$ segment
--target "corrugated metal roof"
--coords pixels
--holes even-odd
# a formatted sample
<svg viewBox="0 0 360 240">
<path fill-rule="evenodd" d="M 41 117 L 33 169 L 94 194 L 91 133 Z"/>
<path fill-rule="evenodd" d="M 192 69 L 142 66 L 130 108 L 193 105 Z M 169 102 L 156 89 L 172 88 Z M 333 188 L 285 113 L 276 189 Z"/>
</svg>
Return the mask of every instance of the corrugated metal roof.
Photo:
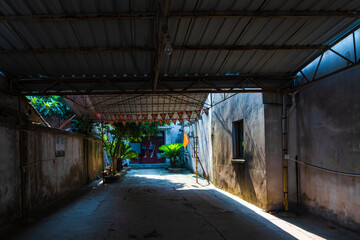
<svg viewBox="0 0 360 240">
<path fill-rule="evenodd" d="M 33 0 L 24 0 L 0 1 L 0 70 L 17 83 L 24 94 L 52 94 L 61 92 L 61 94 L 104 94 L 115 89 L 123 94 L 137 94 L 138 91 L 151 94 L 154 87 L 163 92 L 185 91 L 191 89 L 195 91 L 204 91 L 213 89 L 256 88 L 276 89 L 294 77 L 297 71 L 345 33 L 359 24 L 358 15 L 345 12 L 340 17 L 323 13 L 341 13 L 341 11 L 360 11 L 360 1 L 354 0 L 312 1 L 314 0 L 256 0 L 238 1 L 234 0 L 212 1 L 199 0 L 195 1 L 176 0 L 172 2 L 167 28 L 169 32 L 174 51 L 171 56 L 163 55 L 158 70 L 155 63 L 158 55 L 156 49 L 160 42 L 156 34 L 156 29 L 164 30 L 161 24 L 167 20 L 166 16 L 160 17 L 160 21 L 156 19 L 158 8 L 155 0 L 116 1 L 112 0 L 51 0 L 47 1 Z M 225 17 L 232 13 L 248 13 L 252 11 L 257 16 L 247 17 Z M 195 17 L 203 13 L 223 15 L 214 17 Z M 302 12 L 312 15 L 293 17 L 291 13 Z M 266 13 L 277 13 L 283 16 L 268 16 Z M 201 92 L 199 98 L 203 99 L 208 94 Z M 149 95 L 157 98 L 161 99 L 161 95 Z M 226 47 L 243 47 L 236 50 Z M 157 86 L 156 73 L 160 74 Z M 179 97 L 184 95 L 174 93 Z M 185 17 L 180 15 L 186 13 Z"/>
<path fill-rule="evenodd" d="M 101 112 L 101 120 L 111 121 L 112 120 L 126 120 L 129 113 L 132 120 L 144 120 L 143 114 L 148 117 L 144 118 L 151 120 L 152 118 L 151 114 L 158 114 L 156 119 L 162 119 L 160 114 L 167 114 L 164 119 L 180 119 L 177 113 L 183 111 L 185 118 L 196 119 L 196 110 L 202 110 L 208 94 L 167 95 L 128 95 L 106 96 L 101 95 L 99 96 L 67 96 L 66 99 L 69 105 L 77 115 L 86 115 L 95 120 L 99 120 L 96 114 Z M 193 113 L 190 116 L 186 115 L 186 111 L 190 111 Z M 175 114 L 170 118 L 169 112 Z M 124 116 L 119 116 L 119 114 L 123 114 Z"/>
</svg>

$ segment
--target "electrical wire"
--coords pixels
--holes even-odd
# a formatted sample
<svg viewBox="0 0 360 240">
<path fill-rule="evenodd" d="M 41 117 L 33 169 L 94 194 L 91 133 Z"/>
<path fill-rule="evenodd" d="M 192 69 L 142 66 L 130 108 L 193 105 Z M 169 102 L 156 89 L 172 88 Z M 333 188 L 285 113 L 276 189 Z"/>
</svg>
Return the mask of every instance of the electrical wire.
<svg viewBox="0 0 360 240">
<path fill-rule="evenodd" d="M 321 167 L 311 164 L 300 161 L 289 157 L 287 158 L 285 158 L 285 159 L 294 161 L 307 166 L 324 171 L 330 173 L 346 176 L 353 177 L 360 177 L 360 174 L 356 173 L 351 173 L 338 171 L 325 168 Z"/>
</svg>

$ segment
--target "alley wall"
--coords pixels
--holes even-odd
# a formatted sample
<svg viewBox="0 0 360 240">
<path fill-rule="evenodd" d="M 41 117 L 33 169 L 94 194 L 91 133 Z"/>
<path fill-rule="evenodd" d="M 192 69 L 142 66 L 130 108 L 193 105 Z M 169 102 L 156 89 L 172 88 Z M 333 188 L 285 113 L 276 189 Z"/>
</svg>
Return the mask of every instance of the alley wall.
<svg viewBox="0 0 360 240">
<path fill-rule="evenodd" d="M 360 68 L 357 67 L 335 75 L 303 89 L 296 96 L 294 105 L 289 114 L 289 156 L 303 162 L 324 168 L 342 172 L 355 173 L 360 174 L 360 83 L 359 79 Z M 296 167 L 294 162 L 289 161 L 289 199 L 291 208 L 295 209 L 299 206 L 311 212 L 316 213 L 328 219 L 348 227 L 359 230 L 360 226 L 360 178 L 340 175 L 326 172 L 299 164 L 298 169 L 298 184 L 296 184 Z"/>
<path fill-rule="evenodd" d="M 267 210 L 272 209 L 278 209 L 282 207 L 282 185 L 281 162 L 281 108 L 277 102 L 266 104 L 263 103 L 263 96 L 260 94 L 239 94 L 213 107 L 210 111 L 207 117 L 204 113 L 197 122 L 199 145 L 199 157 L 205 167 L 206 171 L 210 172 L 211 181 L 218 187 L 239 196 L 245 200 Z M 242 159 L 233 159 L 233 122 L 243 120 L 244 124 L 244 161 L 238 161 Z M 191 136 L 195 136 L 195 125 L 194 123 L 187 127 Z M 195 168 L 195 158 L 193 157 L 189 166 L 194 172 Z M 221 99 L 221 95 L 214 94 L 212 97 L 216 103 L 216 98 Z M 268 140 L 269 147 L 266 148 L 266 140 Z M 199 173 L 203 173 L 199 165 Z M 271 134 L 276 131 L 280 131 L 279 133 Z M 265 115 L 269 117 L 266 120 Z M 267 149 L 269 153 L 264 152 Z"/>
<path fill-rule="evenodd" d="M 22 207 L 25 214 L 29 214 L 35 210 L 45 206 L 54 200 L 65 195 L 70 192 L 95 179 L 103 168 L 103 151 L 101 139 L 79 134 L 64 131 L 41 126 L 32 125 L 24 121 L 21 140 L 19 137 L 19 131 L 17 121 L 9 115 L 7 116 L 2 116 L 0 123 L 0 183 L 0 224 L 8 223 L 22 215 Z M 22 154 L 22 167 L 21 165 L 20 154 Z"/>
<path fill-rule="evenodd" d="M 199 160 L 203 166 L 204 172 L 199 163 L 198 165 L 198 171 L 199 175 L 203 177 L 206 175 L 210 175 L 210 181 L 213 181 L 212 151 L 211 136 L 211 113 L 212 109 L 210 109 L 208 115 L 204 114 L 203 113 L 197 122 L 193 121 L 191 123 L 184 127 L 184 131 L 188 134 L 189 138 L 189 143 L 186 149 L 188 153 L 185 162 L 187 166 L 192 172 L 196 172 L 196 159 L 194 150 L 195 146 L 196 136 L 198 140 L 198 154 Z"/>
</svg>

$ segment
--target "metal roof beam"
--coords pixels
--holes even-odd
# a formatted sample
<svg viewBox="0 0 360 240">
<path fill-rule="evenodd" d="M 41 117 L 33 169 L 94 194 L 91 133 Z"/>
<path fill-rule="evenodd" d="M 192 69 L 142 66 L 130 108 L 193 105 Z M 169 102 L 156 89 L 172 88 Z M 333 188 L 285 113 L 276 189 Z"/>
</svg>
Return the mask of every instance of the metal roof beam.
<svg viewBox="0 0 360 240">
<path fill-rule="evenodd" d="M 123 52 L 127 51 L 146 52 L 151 52 L 155 50 L 154 48 L 146 46 L 134 46 L 130 47 L 121 47 L 99 48 L 70 48 L 40 49 L 24 49 L 4 50 L 0 50 L 0 55 L 20 55 L 43 54 L 79 54 L 100 53 Z M 219 51 L 223 50 L 232 51 L 254 51 L 261 50 L 265 51 L 274 50 L 323 50 L 328 48 L 328 46 L 320 45 L 250 45 L 228 46 L 223 46 L 177 46 L 173 47 L 174 51 Z"/>
<path fill-rule="evenodd" d="M 156 50 L 156 54 L 154 62 L 154 74 L 153 87 L 153 91 L 156 91 L 159 76 L 162 59 L 162 57 L 164 53 L 165 40 L 165 36 L 167 29 L 168 25 L 169 15 L 171 11 L 172 0 L 167 0 L 169 1 L 165 1 L 163 6 L 162 7 L 159 0 L 158 7 L 158 13 L 162 13 L 162 9 L 164 9 L 164 13 L 162 14 L 162 18 L 158 19 L 158 28 L 157 28 L 155 36 L 157 41 Z"/>
<path fill-rule="evenodd" d="M 151 77 L 126 77 L 122 78 L 108 77 L 84 78 L 79 77 L 69 78 L 53 77 L 55 78 L 41 78 L 21 79 L 13 80 L 18 84 L 40 84 L 53 83 L 57 81 L 64 83 L 85 83 L 83 84 L 98 82 L 104 82 L 109 81 L 113 83 L 140 82 L 147 82 L 151 80 Z M 234 75 L 232 76 L 194 76 L 164 77 L 159 77 L 159 81 L 167 82 L 168 81 L 174 82 L 178 81 L 189 82 L 198 81 L 199 79 L 209 81 L 234 80 L 246 80 L 250 79 L 263 80 L 289 80 L 295 77 L 288 75 Z"/>
<path fill-rule="evenodd" d="M 325 49 L 329 46 L 319 45 L 236 45 L 238 46 L 234 45 L 228 46 L 221 45 L 217 46 L 174 46 L 174 50 L 187 50 L 185 51 L 194 50 L 199 51 L 220 50 L 224 50 L 241 51 L 266 50 L 312 50 Z"/>
<path fill-rule="evenodd" d="M 0 22 L 20 22 L 43 21 L 61 21 L 82 20 L 98 20 L 115 19 L 113 20 L 120 19 L 137 19 L 135 18 L 144 19 L 153 19 L 156 15 L 155 13 L 147 12 L 128 13 L 124 12 L 125 13 L 86 13 L 52 14 L 28 15 L 17 15 L 0 16 Z"/>
<path fill-rule="evenodd" d="M 337 18 L 346 18 L 350 17 L 355 18 L 360 18 L 360 11 L 229 11 L 227 12 L 190 12 L 192 13 L 184 12 L 172 12 L 170 18 L 317 18 L 321 17 L 330 18 L 328 17 Z"/>
<path fill-rule="evenodd" d="M 48 92 L 44 93 L 40 92 L 21 92 L 22 95 L 29 95 L 33 96 L 44 95 L 58 95 L 62 96 L 67 95 L 117 95 L 121 94 L 132 95 L 152 95 L 155 93 L 151 90 L 147 91 L 141 91 L 137 92 L 133 91 L 99 91 L 88 93 L 84 91 L 80 92 L 65 90 L 67 91 Z M 233 90 L 227 89 L 218 90 L 210 89 L 203 90 L 198 90 L 176 91 L 166 91 L 160 90 L 156 91 L 156 94 L 165 94 L 169 95 L 176 94 L 176 95 L 183 94 L 199 94 L 220 93 L 249 93 L 272 92 L 277 92 L 277 89 L 268 89 L 264 90 L 258 89 L 231 89 Z"/>
<path fill-rule="evenodd" d="M 65 48 L 43 49 L 26 49 L 4 50 L 0 50 L 0 55 L 14 55 L 35 54 L 74 54 L 79 53 L 77 54 L 99 53 L 107 53 L 116 52 L 135 51 L 140 52 L 144 51 L 146 52 L 150 51 L 154 51 L 154 48 L 145 46 L 140 46 L 136 47 L 134 46 L 132 47 L 120 47 L 98 48 Z"/>
<path fill-rule="evenodd" d="M 172 12 L 168 18 L 360 18 L 360 11 L 235 11 L 213 12 L 208 12 L 205 11 L 201 12 Z M 80 13 L 58 14 L 23 15 L 16 15 L 0 16 L 0 22 L 20 22 L 43 21 L 60 21 L 83 20 L 95 20 L 118 19 L 152 19 L 156 18 L 156 12 L 133 12 L 129 13 L 126 12 L 122 13 Z"/>
</svg>

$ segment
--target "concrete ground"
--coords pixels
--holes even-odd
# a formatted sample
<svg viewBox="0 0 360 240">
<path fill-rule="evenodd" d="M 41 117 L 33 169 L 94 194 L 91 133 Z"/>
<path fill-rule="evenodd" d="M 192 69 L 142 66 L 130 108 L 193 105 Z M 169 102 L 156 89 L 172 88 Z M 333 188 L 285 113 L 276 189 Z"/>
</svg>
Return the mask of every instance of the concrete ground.
<svg viewBox="0 0 360 240">
<path fill-rule="evenodd" d="M 35 217 L 31 224 L 11 226 L 0 232 L 0 239 L 141 239 L 231 239 L 360 239 L 360 235 L 344 229 L 317 218 L 302 217 L 280 218 L 275 215 L 271 215 L 236 197 L 213 187 L 203 180 L 196 184 L 195 175 L 188 172 L 181 174 L 168 174 L 166 170 L 154 169 L 145 169 L 129 171 L 122 182 L 108 185 L 94 184 L 91 190 L 81 195 L 47 214 Z"/>
</svg>

